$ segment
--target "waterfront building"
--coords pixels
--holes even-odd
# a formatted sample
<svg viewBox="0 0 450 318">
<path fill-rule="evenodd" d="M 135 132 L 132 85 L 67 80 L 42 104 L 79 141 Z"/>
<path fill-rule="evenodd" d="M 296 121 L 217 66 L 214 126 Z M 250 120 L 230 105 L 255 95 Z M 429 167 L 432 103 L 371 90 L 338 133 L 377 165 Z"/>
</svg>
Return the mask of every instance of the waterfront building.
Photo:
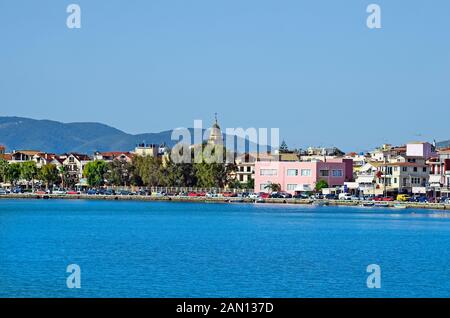
<svg viewBox="0 0 450 318">
<path fill-rule="evenodd" d="M 6 150 L 5 146 L 1 145 L 0 146 L 0 155 L 4 155 Z"/>
<path fill-rule="evenodd" d="M 130 152 L 97 152 L 99 151 L 95 152 L 93 156 L 94 160 L 102 160 L 106 162 L 111 162 L 114 160 L 119 160 L 119 161 L 131 163 L 133 158 L 133 154 Z"/>
<path fill-rule="evenodd" d="M 353 175 L 353 164 L 351 159 L 336 158 L 325 161 L 298 161 L 294 162 L 280 161 L 256 161 L 255 166 L 255 192 L 268 192 L 268 185 L 273 184 L 280 184 L 281 190 L 291 193 L 309 191 L 313 191 L 316 185 L 319 180 L 325 180 L 330 188 L 342 187 L 345 182 L 352 181 Z"/>
<path fill-rule="evenodd" d="M 429 190 L 431 196 L 440 197 L 442 196 L 446 197 L 450 197 L 450 148 L 440 150 L 437 154 L 428 160 L 428 164 L 430 169 L 429 184 Z"/>
<path fill-rule="evenodd" d="M 138 144 L 135 148 L 133 154 L 139 156 L 146 156 L 157 157 L 158 155 L 159 149 L 159 145 L 155 144 L 150 144 L 140 143 L 142 144 Z"/>
<path fill-rule="evenodd" d="M 234 177 L 231 177 L 242 183 L 247 183 L 254 178 L 255 167 L 255 163 L 257 159 L 257 154 L 246 153 L 246 154 L 237 155 L 235 160 L 236 170 L 234 173 Z"/>
<path fill-rule="evenodd" d="M 378 161 L 380 162 L 389 161 L 397 157 L 397 156 L 406 155 L 407 147 L 405 146 L 401 146 L 395 147 L 390 144 L 383 144 L 382 146 L 368 153 L 371 161 Z"/>
<path fill-rule="evenodd" d="M 39 151 L 33 150 L 18 150 L 20 151 L 15 151 L 11 153 L 9 159 L 8 157 L 8 162 L 11 163 L 21 163 L 29 161 L 33 161 L 35 162 L 37 167 L 40 168 L 44 165 L 49 164 L 53 160 L 56 155 L 52 153 L 47 153 Z"/>
<path fill-rule="evenodd" d="M 89 156 L 85 154 L 73 153 L 68 153 L 70 154 L 66 154 L 59 156 L 59 159 L 62 160 L 62 164 L 66 167 L 68 174 L 80 180 L 83 178 L 83 172 L 84 168 L 87 164 L 88 163 L 92 161 L 90 157 Z"/>
</svg>

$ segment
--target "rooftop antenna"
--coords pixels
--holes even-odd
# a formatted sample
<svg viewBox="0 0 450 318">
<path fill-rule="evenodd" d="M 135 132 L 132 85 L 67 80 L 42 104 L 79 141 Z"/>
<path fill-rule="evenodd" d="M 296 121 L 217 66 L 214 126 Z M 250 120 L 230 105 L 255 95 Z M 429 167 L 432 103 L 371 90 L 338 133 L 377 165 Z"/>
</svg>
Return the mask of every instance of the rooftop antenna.
<svg viewBox="0 0 450 318">
<path fill-rule="evenodd" d="M 218 123 L 217 116 L 218 115 L 217 112 L 214 113 L 215 117 L 215 123 L 217 124 Z"/>
</svg>

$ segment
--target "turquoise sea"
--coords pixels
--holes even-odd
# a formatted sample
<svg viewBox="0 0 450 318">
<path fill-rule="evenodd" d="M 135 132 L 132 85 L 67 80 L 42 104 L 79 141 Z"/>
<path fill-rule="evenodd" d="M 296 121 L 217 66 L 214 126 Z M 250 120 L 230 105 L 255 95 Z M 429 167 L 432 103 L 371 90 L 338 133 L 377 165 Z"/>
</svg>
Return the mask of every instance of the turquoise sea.
<svg viewBox="0 0 450 318">
<path fill-rule="evenodd" d="M 4 200 L 0 201 L 0 297 L 450 297 L 450 213 L 445 211 L 401 210 L 377 208 L 323 207 L 290 205 L 150 202 L 125 201 L 41 200 Z M 366 284 L 367 275 L 366 269 L 369 264 L 378 264 L 381 269 L 381 289 L 369 289 Z M 66 285 L 66 269 L 69 264 L 79 264 L 81 288 L 69 289 Z"/>
</svg>

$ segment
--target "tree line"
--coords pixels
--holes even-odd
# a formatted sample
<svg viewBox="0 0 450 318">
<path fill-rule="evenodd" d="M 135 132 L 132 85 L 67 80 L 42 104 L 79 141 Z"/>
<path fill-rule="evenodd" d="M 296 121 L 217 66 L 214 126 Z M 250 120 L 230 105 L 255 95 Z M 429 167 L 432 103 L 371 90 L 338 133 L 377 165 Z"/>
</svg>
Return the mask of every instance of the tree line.
<svg viewBox="0 0 450 318">
<path fill-rule="evenodd" d="M 208 163 L 203 160 L 198 163 L 174 163 L 169 157 L 135 156 L 131 162 L 116 160 L 109 162 L 98 160 L 92 161 L 86 164 L 83 170 L 83 176 L 90 187 L 115 186 L 178 187 L 217 188 L 253 188 L 253 182 L 243 184 L 231 177 L 236 168 L 235 163 Z M 26 180 L 34 186 L 35 181 L 39 180 L 48 188 L 58 185 L 63 188 L 73 188 L 78 181 L 75 175 L 68 172 L 65 166 L 58 167 L 52 164 L 48 164 L 38 168 L 34 160 L 21 163 L 10 163 L 0 158 L 0 182 L 9 182 L 14 186 L 20 180 Z"/>
</svg>

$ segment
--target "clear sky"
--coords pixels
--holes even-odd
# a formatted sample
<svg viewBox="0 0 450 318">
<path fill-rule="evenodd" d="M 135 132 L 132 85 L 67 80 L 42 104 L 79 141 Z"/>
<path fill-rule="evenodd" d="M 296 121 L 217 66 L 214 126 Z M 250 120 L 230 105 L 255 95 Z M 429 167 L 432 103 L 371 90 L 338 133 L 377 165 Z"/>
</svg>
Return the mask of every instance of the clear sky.
<svg viewBox="0 0 450 318">
<path fill-rule="evenodd" d="M 209 126 L 216 111 L 222 127 L 277 127 L 289 146 L 303 147 L 308 145 L 337 146 L 349 151 L 370 149 L 381 143 L 402 143 L 414 140 L 450 140 L 450 2 L 446 0 L 421 1 L 407 0 L 340 0 L 162 0 L 122 1 L 42 0 L 36 1 L 0 0 L 0 115 L 11 115 L 68 122 L 79 121 L 96 121 L 105 123 L 131 133 L 152 132 L 193 125 L 193 119 L 203 119 Z M 382 30 L 369 30 L 366 25 L 366 7 L 371 3 L 380 4 L 382 11 Z M 67 29 L 66 24 L 66 6 L 75 2 L 81 6 L 81 29 Z"/>
</svg>

